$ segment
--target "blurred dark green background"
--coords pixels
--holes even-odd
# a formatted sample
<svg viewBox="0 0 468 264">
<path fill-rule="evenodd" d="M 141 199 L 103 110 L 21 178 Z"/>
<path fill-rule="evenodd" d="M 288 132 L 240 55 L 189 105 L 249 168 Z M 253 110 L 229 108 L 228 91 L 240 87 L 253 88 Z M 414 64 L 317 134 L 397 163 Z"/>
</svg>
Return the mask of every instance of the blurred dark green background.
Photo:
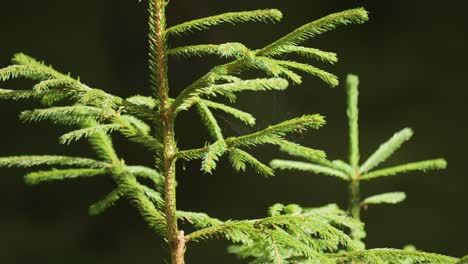
<svg viewBox="0 0 468 264">
<path fill-rule="evenodd" d="M 284 22 L 274 25 L 247 24 L 236 27 L 226 26 L 175 40 L 174 45 L 239 41 L 253 48 L 258 48 L 299 26 L 329 13 L 363 5 L 370 11 L 371 21 L 365 25 L 342 28 L 309 41 L 306 45 L 339 53 L 340 63 L 335 67 L 317 64 L 335 73 L 343 79 L 349 71 L 361 76 L 360 114 L 362 150 L 364 158 L 397 130 L 410 125 L 416 132 L 414 139 L 398 152 L 386 165 L 438 157 L 447 157 L 450 167 L 442 172 L 406 175 L 376 181 L 363 187 L 365 195 L 398 190 L 406 191 L 409 197 L 402 205 L 377 207 L 363 214 L 367 225 L 369 247 L 401 247 L 410 243 L 415 244 L 419 249 L 459 256 L 468 253 L 468 221 L 466 159 L 468 146 L 466 121 L 468 36 L 466 24 L 466 3 L 462 1 L 342 1 L 293 0 L 245 1 L 171 0 L 168 17 L 170 24 L 223 12 L 275 7 L 284 11 Z M 150 232 L 133 208 L 123 202 L 102 216 L 92 217 L 87 215 L 87 206 L 101 197 L 113 187 L 103 178 L 30 186 L 24 184 L 21 170 L 1 170 L 0 199 L 0 263 L 164 263 L 165 247 L 161 240 Z M 83 0 L 77 1 L 3 1 L 0 5 L 0 66 L 6 66 L 14 52 L 21 51 L 52 64 L 59 70 L 77 75 L 88 84 L 118 95 L 148 94 L 146 62 L 146 4 L 132 0 L 110 1 Z M 264 216 L 269 206 L 276 202 L 299 203 L 310 207 L 336 202 L 345 207 L 346 187 L 334 179 L 302 173 L 281 173 L 271 180 L 254 175 L 252 170 L 237 176 L 223 159 L 215 175 L 202 175 L 197 162 L 181 164 L 179 169 L 178 206 L 186 210 L 203 211 L 223 219 L 238 219 Z M 293 87 L 284 93 L 263 93 L 242 95 L 239 102 L 243 109 L 251 111 L 258 119 L 258 128 L 306 113 L 321 113 L 327 116 L 328 126 L 296 139 L 301 143 L 327 150 L 329 158 L 346 159 L 347 135 L 344 88 L 330 89 L 314 78 L 306 78 L 302 87 Z M 17 113 L 33 104 L 1 102 L 0 109 L 2 114 L 0 155 L 35 154 L 87 155 L 91 153 L 83 141 L 67 149 L 57 143 L 57 137 L 67 130 L 45 124 L 33 125 L 17 122 Z M 220 60 L 171 60 L 170 77 L 174 93 L 180 90 Z M 240 263 L 236 258 L 225 253 L 226 242 L 219 240 L 190 246 L 187 263 Z M 207 136 L 194 113 L 181 114 L 177 128 L 180 147 L 202 146 Z M 117 138 L 120 151 L 129 163 L 151 165 L 151 158 L 138 147 L 123 142 Z M 221 116 L 223 128 L 230 134 L 250 132 L 239 123 Z M 256 151 L 265 162 L 279 155 L 274 148 L 264 147 Z M 0 85 L 9 89 L 31 88 L 31 82 L 14 82 Z"/>
</svg>

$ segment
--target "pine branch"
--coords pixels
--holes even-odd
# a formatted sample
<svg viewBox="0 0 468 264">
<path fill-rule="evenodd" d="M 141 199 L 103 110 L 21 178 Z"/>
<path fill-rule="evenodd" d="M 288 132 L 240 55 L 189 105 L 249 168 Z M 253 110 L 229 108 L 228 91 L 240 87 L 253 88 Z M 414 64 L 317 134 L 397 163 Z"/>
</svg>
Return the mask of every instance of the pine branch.
<svg viewBox="0 0 468 264">
<path fill-rule="evenodd" d="M 274 172 L 271 168 L 257 160 L 257 159 L 250 154 L 242 150 L 235 148 L 236 149 L 229 150 L 229 158 L 233 166 L 236 171 L 241 171 L 239 170 L 245 171 L 247 163 L 251 165 L 255 170 L 255 171 L 261 175 L 268 176 L 274 176 Z"/>
<path fill-rule="evenodd" d="M 28 66 L 37 70 L 44 73 L 45 75 L 49 75 L 51 78 L 60 79 L 64 79 L 75 80 L 72 78 L 68 75 L 63 74 L 55 70 L 50 66 L 45 65 L 43 62 L 40 62 L 29 56 L 23 53 L 18 53 L 13 56 L 12 61 L 14 63 L 19 65 Z"/>
<path fill-rule="evenodd" d="M 216 119 L 209 108 L 207 106 L 204 102 L 199 101 L 197 104 L 197 109 L 199 114 L 200 114 L 202 122 L 207 129 L 211 137 L 216 140 L 224 140 L 224 137 L 221 129 Z"/>
<path fill-rule="evenodd" d="M 200 94 L 203 95 L 215 97 L 215 96 L 220 95 L 229 97 L 233 93 L 245 91 L 260 91 L 279 90 L 283 90 L 287 88 L 288 84 L 286 80 L 279 78 L 272 78 L 270 79 L 258 79 L 239 81 L 239 82 L 223 84 L 210 86 L 202 89 Z"/>
<path fill-rule="evenodd" d="M 274 239 L 274 235 L 268 232 L 266 232 L 270 241 L 271 246 L 269 251 L 273 253 L 270 258 L 273 259 L 274 263 L 277 264 L 282 264 L 284 260 L 284 259 L 281 255 L 279 247 L 277 242 L 275 238 Z"/>
<path fill-rule="evenodd" d="M 179 151 L 176 155 L 177 159 L 181 159 L 186 161 L 190 161 L 200 159 L 202 159 L 208 150 L 211 145 L 209 145 L 202 148 L 195 149 L 183 150 Z"/>
<path fill-rule="evenodd" d="M 297 157 L 303 158 L 311 162 L 315 162 L 326 159 L 326 155 L 324 151 L 314 149 L 302 146 L 293 142 L 288 141 L 283 139 L 279 145 L 280 146 L 280 150 L 290 155 Z"/>
<path fill-rule="evenodd" d="M 358 93 L 359 80 L 356 75 L 348 75 L 346 81 L 347 95 L 348 93 L 347 111 L 349 131 L 349 162 L 354 171 L 356 169 L 357 171 L 360 157 L 359 150 L 359 134 L 358 119 L 359 115 L 358 104 Z"/>
<path fill-rule="evenodd" d="M 119 164 L 120 160 L 114 149 L 112 142 L 109 136 L 101 131 L 96 131 L 96 133 L 92 134 L 87 138 L 92 147 L 98 156 L 102 159 L 112 164 Z M 88 120 L 85 122 L 81 123 L 82 127 L 92 127 L 98 125 L 96 121 Z"/>
<path fill-rule="evenodd" d="M 283 137 L 290 133 L 299 133 L 310 128 L 317 129 L 324 125 L 325 123 L 324 117 L 316 114 L 314 115 L 304 115 L 304 116 L 288 120 L 278 124 L 270 126 L 260 131 L 243 136 L 226 138 L 225 142 L 228 148 L 235 148 L 243 146 L 247 147 L 251 147 L 263 144 L 281 145 L 284 141 Z M 176 156 L 187 161 L 202 158 L 208 151 L 212 145 L 209 145 L 202 148 L 179 151 Z"/>
<path fill-rule="evenodd" d="M 30 111 L 25 111 L 20 114 L 20 120 L 27 122 L 38 122 L 48 120 L 55 124 L 74 125 L 86 120 L 92 119 L 99 120 L 104 119 L 107 113 L 98 108 L 80 105 L 76 105 L 74 106 L 69 106 L 55 107 L 43 109 L 38 109 Z"/>
<path fill-rule="evenodd" d="M 40 103 L 45 106 L 50 107 L 69 100 L 73 98 L 73 93 L 71 92 L 66 91 L 61 88 L 57 89 L 54 89 L 39 93 L 37 93 L 37 95 L 35 99 L 39 99 Z"/>
<path fill-rule="evenodd" d="M 37 98 L 39 94 L 35 91 L 27 90 L 16 90 L 0 89 L 0 99 L 5 100 L 16 100 L 14 101 L 22 100 L 26 99 Z"/>
<path fill-rule="evenodd" d="M 213 218 L 204 213 L 182 211 L 178 210 L 177 213 L 178 218 L 191 224 L 197 229 L 201 229 L 221 224 L 223 223 L 219 219 Z"/>
<path fill-rule="evenodd" d="M 387 159 L 405 142 L 409 140 L 413 136 L 413 132 L 410 128 L 406 128 L 396 133 L 386 142 L 379 147 L 366 161 L 360 168 L 360 174 L 366 173 L 376 167 Z"/>
<path fill-rule="evenodd" d="M 207 173 L 211 174 L 214 169 L 216 168 L 216 164 L 219 159 L 219 157 L 223 155 L 227 150 L 227 145 L 225 141 L 223 140 L 218 140 L 213 144 L 209 147 L 206 153 L 203 158 L 202 165 L 202 170 Z"/>
<path fill-rule="evenodd" d="M 275 54 L 285 46 L 292 45 L 297 45 L 311 38 L 329 31 L 341 25 L 356 24 L 362 24 L 368 20 L 368 13 L 362 8 L 356 8 L 337 13 L 331 14 L 313 22 L 307 24 L 297 29 L 292 32 L 269 45 L 257 52 L 258 55 L 267 56 Z"/>
<path fill-rule="evenodd" d="M 168 50 L 168 55 L 178 56 L 183 57 L 202 57 L 208 55 L 216 55 L 222 58 L 228 58 L 239 59 L 241 60 L 247 57 L 252 57 L 253 53 L 244 45 L 240 43 L 228 43 L 217 45 L 212 44 L 196 45 L 179 47 Z"/>
<path fill-rule="evenodd" d="M 12 65 L 2 69 L 0 69 L 0 81 L 4 81 L 21 77 L 41 81 L 34 86 L 33 90 L 38 93 L 46 91 L 53 88 L 65 88 L 76 89 L 84 91 L 88 90 L 90 88 L 69 76 L 58 72 L 50 66 L 46 66 L 44 63 L 36 61 L 36 60 L 22 53 L 14 54 L 12 61 L 17 65 Z"/>
<path fill-rule="evenodd" d="M 120 126 L 117 124 L 103 124 L 105 125 L 100 125 L 94 126 L 72 131 L 63 135 L 59 138 L 61 144 L 64 144 L 69 145 L 72 141 L 77 141 L 83 137 L 86 138 L 95 133 L 100 132 L 107 134 L 115 130 L 119 129 Z"/>
<path fill-rule="evenodd" d="M 161 174 L 161 173 L 151 168 L 150 168 L 143 166 L 125 166 L 125 170 L 131 174 L 136 177 L 146 178 L 151 180 L 155 185 L 157 187 L 162 187 L 164 183 L 164 178 Z"/>
<path fill-rule="evenodd" d="M 32 71 L 36 71 L 43 77 L 41 82 L 40 82 L 34 86 L 34 90 L 38 92 L 43 92 L 50 89 L 61 89 L 63 93 L 71 92 L 80 99 L 82 97 L 89 96 L 89 93 L 99 93 L 101 98 L 106 98 L 115 102 L 124 102 L 121 98 L 104 92 L 101 90 L 88 88 L 88 86 L 73 78 L 68 74 L 63 74 L 55 70 L 50 66 L 46 66 L 45 64 L 34 59 L 22 53 L 17 53 L 12 60 L 16 65 L 9 66 L 14 68 L 17 67 L 21 70 L 25 70 L 32 69 Z M 31 79 L 39 79 L 32 72 Z M 28 77 L 25 73 L 23 77 Z M 127 104 L 131 102 L 127 102 Z"/>
<path fill-rule="evenodd" d="M 328 52 L 313 48 L 310 48 L 301 46 L 289 45 L 285 45 L 278 49 L 274 54 L 270 54 L 270 56 L 278 56 L 286 54 L 295 54 L 299 55 L 308 59 L 314 59 L 323 62 L 334 64 L 338 61 L 337 54 L 333 52 Z"/>
<path fill-rule="evenodd" d="M 402 173 L 406 173 L 410 172 L 419 171 L 425 172 L 431 170 L 436 170 L 445 169 L 448 163 L 443 159 L 433 159 L 435 160 L 430 160 L 418 162 L 410 163 L 404 165 L 396 166 L 375 171 L 373 171 L 363 175 L 360 180 L 369 180 L 375 178 L 382 177 L 391 176 Z"/>
<path fill-rule="evenodd" d="M 349 176 L 340 171 L 328 167 L 302 162 L 286 160 L 271 160 L 270 165 L 273 169 L 290 170 L 296 170 L 315 173 L 316 174 L 322 174 L 328 176 L 332 176 L 337 177 L 343 180 L 347 181 L 349 180 Z"/>
<path fill-rule="evenodd" d="M 48 181 L 52 181 L 70 179 L 82 177 L 90 177 L 107 174 L 109 172 L 105 169 L 64 169 L 60 170 L 54 169 L 47 171 L 40 171 L 29 173 L 25 176 L 26 183 L 33 185 L 43 182 Z"/>
<path fill-rule="evenodd" d="M 58 72 L 51 67 L 45 65 L 24 54 L 19 53 L 14 56 L 13 62 L 18 64 L 0 70 L 5 78 L 22 77 L 30 78 L 41 81 L 34 86 L 32 91 L 24 91 L 0 90 L 0 99 L 11 99 L 16 100 L 32 98 L 41 99 L 42 104 L 50 106 L 65 99 L 70 99 L 74 102 L 107 110 L 121 108 L 131 114 L 138 116 L 143 116 L 150 120 L 154 120 L 154 114 L 151 110 L 132 103 L 129 101 L 125 101 L 121 98 L 104 92 L 98 89 L 91 89 L 86 85 L 68 75 Z"/>
<path fill-rule="evenodd" d="M 332 211 L 328 210 L 318 210 L 314 212 L 310 211 L 306 214 L 301 213 L 302 209 L 296 205 L 283 206 L 278 204 L 273 207 L 280 207 L 281 212 L 288 212 L 288 214 L 281 214 L 276 213 L 269 217 L 255 220 L 229 221 L 202 229 L 194 232 L 186 236 L 188 241 L 198 241 L 202 239 L 217 237 L 223 237 L 237 243 L 241 243 L 241 245 L 230 247 L 229 251 L 236 254 L 242 258 L 247 258 L 256 257 L 254 263 L 271 263 L 279 257 L 285 259 L 301 256 L 307 259 L 312 259 L 324 263 L 334 263 L 321 253 L 327 251 L 336 251 L 340 247 L 352 250 L 357 249 L 357 244 L 353 241 L 342 231 L 333 226 L 336 225 L 355 227 L 355 221 L 345 216 L 344 212 L 340 211 L 343 216 L 336 215 L 332 217 Z M 363 228 L 360 224 L 358 228 Z"/>
<path fill-rule="evenodd" d="M 255 118 L 250 114 L 229 106 L 211 101 L 203 99 L 199 99 L 196 103 L 201 102 L 208 107 L 214 109 L 219 110 L 231 115 L 236 118 L 242 121 L 246 124 L 251 126 L 255 125 Z"/>
<path fill-rule="evenodd" d="M 130 115 L 121 115 L 117 116 L 118 120 L 114 120 L 118 123 L 122 123 L 117 121 L 123 120 L 133 128 L 133 130 L 136 130 L 136 132 L 131 134 L 139 134 L 148 136 L 151 131 L 151 127 L 143 121 L 134 116 Z M 121 131 L 125 134 L 125 130 Z M 126 128 L 129 126 L 123 126 Z"/>
<path fill-rule="evenodd" d="M 388 193 L 384 193 L 376 195 L 371 196 L 365 199 L 361 202 L 361 206 L 366 206 L 370 204 L 396 204 L 401 202 L 405 200 L 406 198 L 406 194 L 402 192 L 390 192 Z"/>
<path fill-rule="evenodd" d="M 265 73 L 269 76 L 276 77 L 284 77 L 290 80 L 294 84 L 302 84 L 302 77 L 286 67 L 280 65 L 277 60 L 270 58 L 257 56 L 245 63 L 245 67 L 251 69 L 255 69 L 261 71 Z"/>
<path fill-rule="evenodd" d="M 277 22 L 281 20 L 282 16 L 281 11 L 274 9 L 266 9 L 264 10 L 259 10 L 239 12 L 231 12 L 213 16 L 203 18 L 194 20 L 187 22 L 169 28 L 165 31 L 169 35 L 179 35 L 191 33 L 197 31 L 202 31 L 221 24 L 236 24 L 248 22 Z"/>
<path fill-rule="evenodd" d="M 40 82 L 33 86 L 33 90 L 38 92 L 42 92 L 47 91 L 51 89 L 58 88 L 70 87 L 74 87 L 76 85 L 76 81 L 75 80 L 71 80 L 67 78 L 64 78 L 60 79 L 51 79 L 43 81 Z"/>
<path fill-rule="evenodd" d="M 97 215 L 102 213 L 111 207 L 123 196 L 127 194 L 128 189 L 122 189 L 117 188 L 107 195 L 102 199 L 90 206 L 89 211 L 89 215 Z M 152 202 L 160 208 L 164 207 L 164 201 L 160 193 L 150 188 L 135 182 L 132 184 L 132 188 L 136 188 L 140 191 Z M 129 171 L 127 167 L 125 171 Z M 135 192 L 133 189 L 131 193 Z"/>
<path fill-rule="evenodd" d="M 159 107 L 159 102 L 153 98 L 151 97 L 139 95 L 135 95 L 125 99 L 126 101 L 127 102 L 128 102 L 135 105 L 144 107 L 150 109 L 160 108 Z"/>
<path fill-rule="evenodd" d="M 39 81 L 46 80 L 52 78 L 53 78 L 53 73 L 51 71 L 38 68 L 26 65 L 12 65 L 5 68 L 1 69 L 0 70 L 0 81 L 5 81 L 22 77 L 34 80 L 41 80 Z"/>
<path fill-rule="evenodd" d="M 128 175 L 123 174 L 118 177 L 114 177 L 117 182 L 118 187 L 122 192 L 127 199 L 136 207 L 140 214 L 145 220 L 151 228 L 163 237 L 166 237 L 167 230 L 165 216 L 163 212 L 157 209 L 153 203 L 148 197 L 142 189 L 140 184 L 136 180 L 134 177 L 128 177 Z"/>
<path fill-rule="evenodd" d="M 347 252 L 335 254 L 328 254 L 326 255 L 332 258 L 339 263 L 354 263 L 358 262 L 367 263 L 402 263 L 408 259 L 413 261 L 413 263 L 418 264 L 430 263 L 433 264 L 457 264 L 458 259 L 442 255 L 417 251 L 408 251 L 393 249 L 389 249 L 383 248 L 381 249 L 373 249 L 362 251 Z"/>
<path fill-rule="evenodd" d="M 325 166 L 331 167 L 343 172 L 347 174 L 348 175 L 354 175 L 355 173 L 355 172 L 350 165 L 345 162 L 341 160 L 334 160 L 330 163 L 329 161 L 325 161 Z M 324 162 L 322 161 L 321 163 L 323 164 Z M 320 160 L 318 163 L 320 164 Z"/>
<path fill-rule="evenodd" d="M 222 84 L 216 85 L 210 85 L 206 87 L 198 88 L 194 86 L 187 87 L 184 91 L 182 91 L 172 104 L 172 108 L 177 111 L 187 110 L 190 106 L 194 104 L 200 97 L 204 96 L 208 96 L 215 97 L 219 95 L 225 96 L 229 98 L 233 96 L 235 92 L 250 91 L 258 91 L 279 90 L 283 90 L 287 88 L 288 84 L 286 80 L 278 78 L 273 78 L 269 79 L 258 79 L 241 81 L 233 83 Z"/>
<path fill-rule="evenodd" d="M 40 166 L 68 166 L 90 168 L 105 168 L 109 166 L 107 163 L 86 158 L 75 157 L 59 156 L 43 155 L 39 156 L 38 155 L 34 156 L 16 156 L 6 157 L 0 158 L 0 167 L 10 167 L 26 168 Z"/>
<path fill-rule="evenodd" d="M 91 205 L 88 210 L 88 212 L 91 216 L 95 216 L 101 214 L 105 211 L 111 207 L 121 198 L 122 194 L 120 190 L 119 189 L 115 189 L 104 197 L 104 198 Z"/>
<path fill-rule="evenodd" d="M 320 69 L 310 65 L 293 61 L 278 60 L 274 60 L 276 63 L 280 65 L 290 69 L 299 70 L 306 73 L 319 78 L 326 83 L 331 87 L 335 87 L 339 85 L 339 82 L 338 77 L 332 74 Z"/>
<path fill-rule="evenodd" d="M 316 114 L 311 115 L 305 115 L 301 117 L 291 119 L 275 125 L 272 125 L 258 132 L 243 136 L 237 137 L 233 137 L 226 139 L 226 143 L 227 143 L 229 147 L 238 147 L 243 146 L 250 147 L 262 144 L 269 144 L 280 145 L 283 139 L 283 137 L 290 133 L 300 133 L 310 128 L 317 129 L 324 125 L 325 121 L 323 116 Z"/>
<path fill-rule="evenodd" d="M 164 206 L 164 200 L 161 194 L 158 192 L 146 186 L 140 184 L 137 186 L 141 189 L 148 199 L 158 207 L 158 209 L 162 209 Z"/>
</svg>

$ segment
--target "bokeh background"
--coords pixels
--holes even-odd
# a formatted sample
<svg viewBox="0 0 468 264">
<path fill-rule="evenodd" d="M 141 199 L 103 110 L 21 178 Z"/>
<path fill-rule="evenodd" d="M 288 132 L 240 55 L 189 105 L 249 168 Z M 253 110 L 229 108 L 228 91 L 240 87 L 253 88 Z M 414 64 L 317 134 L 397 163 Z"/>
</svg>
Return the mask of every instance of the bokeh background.
<svg viewBox="0 0 468 264">
<path fill-rule="evenodd" d="M 371 20 L 364 25 L 341 28 L 307 42 L 308 46 L 339 52 L 340 61 L 336 66 L 318 65 L 335 73 L 343 79 L 349 71 L 361 76 L 360 116 L 362 155 L 366 157 L 397 130 L 410 125 L 415 131 L 415 137 L 399 151 L 386 165 L 445 156 L 450 164 L 446 171 L 425 174 L 417 173 L 377 181 L 363 186 L 365 195 L 388 191 L 406 191 L 410 197 L 398 206 L 373 207 L 362 216 L 367 224 L 369 247 L 400 247 L 411 243 L 424 250 L 458 256 L 468 253 L 468 221 L 466 160 L 468 127 L 466 123 L 468 35 L 466 24 L 466 3 L 462 1 L 394 1 L 240 0 L 235 1 L 187 0 L 172 0 L 168 10 L 169 24 L 224 12 L 274 7 L 284 11 L 284 22 L 275 25 L 245 24 L 237 27 L 223 26 L 206 32 L 175 39 L 174 45 L 239 41 L 253 48 L 261 47 L 297 27 L 329 13 L 363 5 L 370 13 Z M 132 207 L 123 202 L 103 215 L 96 217 L 87 216 L 87 206 L 113 188 L 109 182 L 100 178 L 48 184 L 31 187 L 24 184 L 21 170 L 1 170 L 0 199 L 0 263 L 165 263 L 166 249 L 162 240 L 152 234 Z M 96 0 L 64 1 L 45 0 L 4 1 L 0 5 L 0 66 L 6 66 L 14 53 L 21 51 L 46 61 L 62 71 L 78 75 L 88 84 L 122 96 L 149 93 L 147 76 L 146 1 L 127 0 L 123 1 Z M 278 202 L 317 206 L 334 202 L 346 206 L 346 186 L 333 179 L 302 173 L 280 173 L 275 178 L 265 179 L 250 172 L 235 174 L 224 159 L 214 175 L 202 175 L 198 162 L 179 164 L 178 206 L 184 210 L 203 211 L 222 219 L 239 219 L 265 216 L 268 206 Z M 345 111 L 345 94 L 343 88 L 330 89 L 314 78 L 306 78 L 303 85 L 294 87 L 283 93 L 244 94 L 239 101 L 240 107 L 255 114 L 259 124 L 254 128 L 246 128 L 234 120 L 219 115 L 221 123 L 227 134 L 245 133 L 305 113 L 321 113 L 327 116 L 328 126 L 296 138 L 303 144 L 326 150 L 330 158 L 346 159 L 347 149 L 347 131 Z M 16 115 L 22 110 L 37 106 L 30 103 L 1 102 L 0 106 L 1 118 L 0 155 L 33 154 L 54 154 L 87 155 L 91 152 L 83 141 L 69 148 L 59 145 L 56 138 L 67 130 L 46 125 L 20 124 Z M 220 61 L 215 59 L 171 60 L 170 74 L 173 91 L 177 92 Z M 187 253 L 188 263 L 241 263 L 225 252 L 226 242 L 219 240 L 192 246 Z M 207 137 L 194 112 L 181 114 L 177 128 L 179 145 L 183 148 L 203 145 Z M 129 163 L 151 165 L 151 158 L 138 147 L 123 142 L 117 138 L 119 149 Z M 255 151 L 266 162 L 279 155 L 274 148 L 265 147 Z M 30 82 L 10 82 L 0 87 L 13 89 L 30 88 Z"/>
</svg>

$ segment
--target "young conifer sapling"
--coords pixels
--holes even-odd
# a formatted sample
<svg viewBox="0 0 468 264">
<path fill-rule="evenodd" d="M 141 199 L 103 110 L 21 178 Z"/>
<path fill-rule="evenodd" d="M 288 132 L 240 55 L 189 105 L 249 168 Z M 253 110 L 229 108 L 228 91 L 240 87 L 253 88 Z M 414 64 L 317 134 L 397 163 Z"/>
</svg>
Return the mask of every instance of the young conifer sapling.
<svg viewBox="0 0 468 264">
<path fill-rule="evenodd" d="M 110 177 L 116 186 L 88 208 L 91 215 L 101 214 L 120 200 L 126 199 L 133 205 L 152 230 L 167 241 L 172 264 L 186 263 L 184 255 L 190 244 L 212 238 L 223 237 L 235 243 L 229 250 L 254 263 L 372 263 L 457 263 L 458 259 L 434 254 L 390 249 L 366 250 L 361 240 L 364 232 L 359 217 L 361 207 L 376 203 L 395 203 L 403 199 L 402 194 L 390 193 L 361 200 L 359 194 L 359 182 L 402 172 L 446 167 L 444 160 L 436 160 L 410 164 L 382 170 L 370 171 L 387 158 L 405 141 L 411 136 L 411 130 L 403 130 L 386 143 L 360 167 L 357 137 L 357 78 L 349 77 L 350 163 L 327 160 L 323 151 L 307 148 L 286 139 L 286 135 L 312 129 L 318 129 L 325 124 L 324 117 L 318 114 L 308 114 L 272 125 L 254 133 L 226 138 L 213 111 L 220 111 L 230 115 L 249 126 L 256 124 L 253 115 L 231 106 L 239 93 L 284 90 L 291 84 L 301 84 L 303 74 L 315 76 L 332 88 L 339 85 L 337 76 L 300 60 L 285 60 L 284 55 L 295 54 L 307 61 L 314 60 L 332 64 L 338 60 L 335 53 L 302 46 L 305 41 L 344 25 L 364 23 L 369 18 L 363 7 L 332 14 L 302 26 L 260 49 L 251 49 L 240 43 L 206 44 L 177 47 L 172 46 L 172 39 L 212 28 L 219 25 L 253 22 L 279 22 L 282 18 L 281 11 L 269 9 L 227 13 L 203 18 L 172 26 L 166 24 L 166 10 L 169 0 L 149 0 L 149 95 L 136 95 L 124 98 L 90 86 L 68 74 L 62 74 L 51 67 L 22 53 L 14 55 L 11 66 L 0 69 L 0 82 L 24 77 L 37 83 L 29 90 L 0 90 L 0 98 L 7 100 L 38 100 L 44 108 L 24 111 L 19 115 L 23 122 L 45 122 L 73 129 L 59 138 L 60 143 L 68 145 L 84 138 L 93 148 L 96 158 L 49 155 L 17 156 L 0 158 L 0 167 L 49 168 L 28 173 L 25 177 L 28 184 L 88 177 Z M 304 209 L 297 205 L 274 204 L 269 210 L 269 216 L 261 219 L 221 221 L 204 213 L 183 211 L 177 207 L 176 186 L 176 161 L 201 160 L 201 171 L 212 174 L 221 156 L 227 156 L 235 170 L 240 171 L 248 167 L 265 176 L 275 175 L 272 168 L 305 170 L 337 177 L 350 183 L 351 201 L 348 213 L 334 205 L 311 209 Z M 187 57 L 218 56 L 226 60 L 225 64 L 215 66 L 173 98 L 168 73 L 168 60 L 170 56 Z M 175 125 L 178 113 L 196 109 L 211 138 L 209 144 L 196 149 L 180 149 L 177 144 Z M 112 137 L 113 133 L 120 133 L 129 141 L 143 146 L 154 159 L 154 167 L 127 164 L 114 148 Z M 249 149 L 266 144 L 275 145 L 290 154 L 306 159 L 309 163 L 273 160 L 271 168 L 249 153 Z M 248 79 L 245 74 L 252 71 L 264 74 L 262 78 Z M 190 230 L 180 230 L 181 221 L 191 226 Z"/>
</svg>

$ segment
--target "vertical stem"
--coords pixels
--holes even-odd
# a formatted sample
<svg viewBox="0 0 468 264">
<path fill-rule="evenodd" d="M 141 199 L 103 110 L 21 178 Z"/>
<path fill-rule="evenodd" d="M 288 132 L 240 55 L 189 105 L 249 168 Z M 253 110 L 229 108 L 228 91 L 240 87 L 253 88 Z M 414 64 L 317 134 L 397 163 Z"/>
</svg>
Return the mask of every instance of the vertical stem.
<svg viewBox="0 0 468 264">
<path fill-rule="evenodd" d="M 349 212 L 351 216 L 355 219 L 360 220 L 360 208 L 361 210 L 360 201 L 360 182 L 358 179 L 354 179 L 350 182 L 349 187 Z"/>
<path fill-rule="evenodd" d="M 349 74 L 346 81 L 347 95 L 347 111 L 349 130 L 349 142 L 350 140 L 349 149 L 349 160 L 351 167 L 355 170 L 357 170 L 359 162 L 360 157 L 359 150 L 359 134 L 358 119 L 359 115 L 358 104 L 358 90 L 359 80 L 357 76 Z"/>
<path fill-rule="evenodd" d="M 349 162 L 354 173 L 351 177 L 351 181 L 349 185 L 349 212 L 352 217 L 356 219 L 360 219 L 360 190 L 359 155 L 359 132 L 358 119 L 359 115 L 358 104 L 358 90 L 359 80 L 357 76 L 349 74 L 346 81 L 347 95 L 347 111 L 349 131 Z"/>
<path fill-rule="evenodd" d="M 169 98 L 169 89 L 167 71 L 167 42 L 165 34 L 166 26 L 165 12 L 166 0 L 150 0 L 150 68 L 152 77 L 151 79 L 154 92 L 160 101 L 161 108 L 160 117 L 162 122 L 163 152 L 163 174 L 165 178 L 165 209 L 167 229 L 167 235 L 171 256 L 172 264 L 184 264 L 185 242 L 184 232 L 178 229 L 176 213 L 176 192 L 175 188 L 176 184 L 175 156 L 177 149 L 174 132 L 174 117 Z"/>
<path fill-rule="evenodd" d="M 360 201 L 360 180 L 361 176 L 359 170 L 359 161 L 360 157 L 359 144 L 359 126 L 358 124 L 359 118 L 358 99 L 359 93 L 358 89 L 359 83 L 359 78 L 355 75 L 349 74 L 346 79 L 347 101 L 347 111 L 349 131 L 349 162 L 355 175 L 351 175 L 351 180 L 349 184 L 349 206 L 348 211 L 351 217 L 360 221 L 360 212 L 361 208 Z M 365 234 L 354 232 L 350 236 L 356 240 L 360 240 L 365 237 Z"/>
<path fill-rule="evenodd" d="M 357 220 L 360 220 L 361 205 L 360 190 L 360 176 L 359 171 L 356 171 L 355 175 L 353 175 L 351 180 L 349 184 L 349 205 L 348 212 L 351 217 Z M 365 232 L 355 231 L 354 230 L 351 234 L 351 238 L 352 238 L 357 241 L 361 241 L 365 236 Z"/>
</svg>

